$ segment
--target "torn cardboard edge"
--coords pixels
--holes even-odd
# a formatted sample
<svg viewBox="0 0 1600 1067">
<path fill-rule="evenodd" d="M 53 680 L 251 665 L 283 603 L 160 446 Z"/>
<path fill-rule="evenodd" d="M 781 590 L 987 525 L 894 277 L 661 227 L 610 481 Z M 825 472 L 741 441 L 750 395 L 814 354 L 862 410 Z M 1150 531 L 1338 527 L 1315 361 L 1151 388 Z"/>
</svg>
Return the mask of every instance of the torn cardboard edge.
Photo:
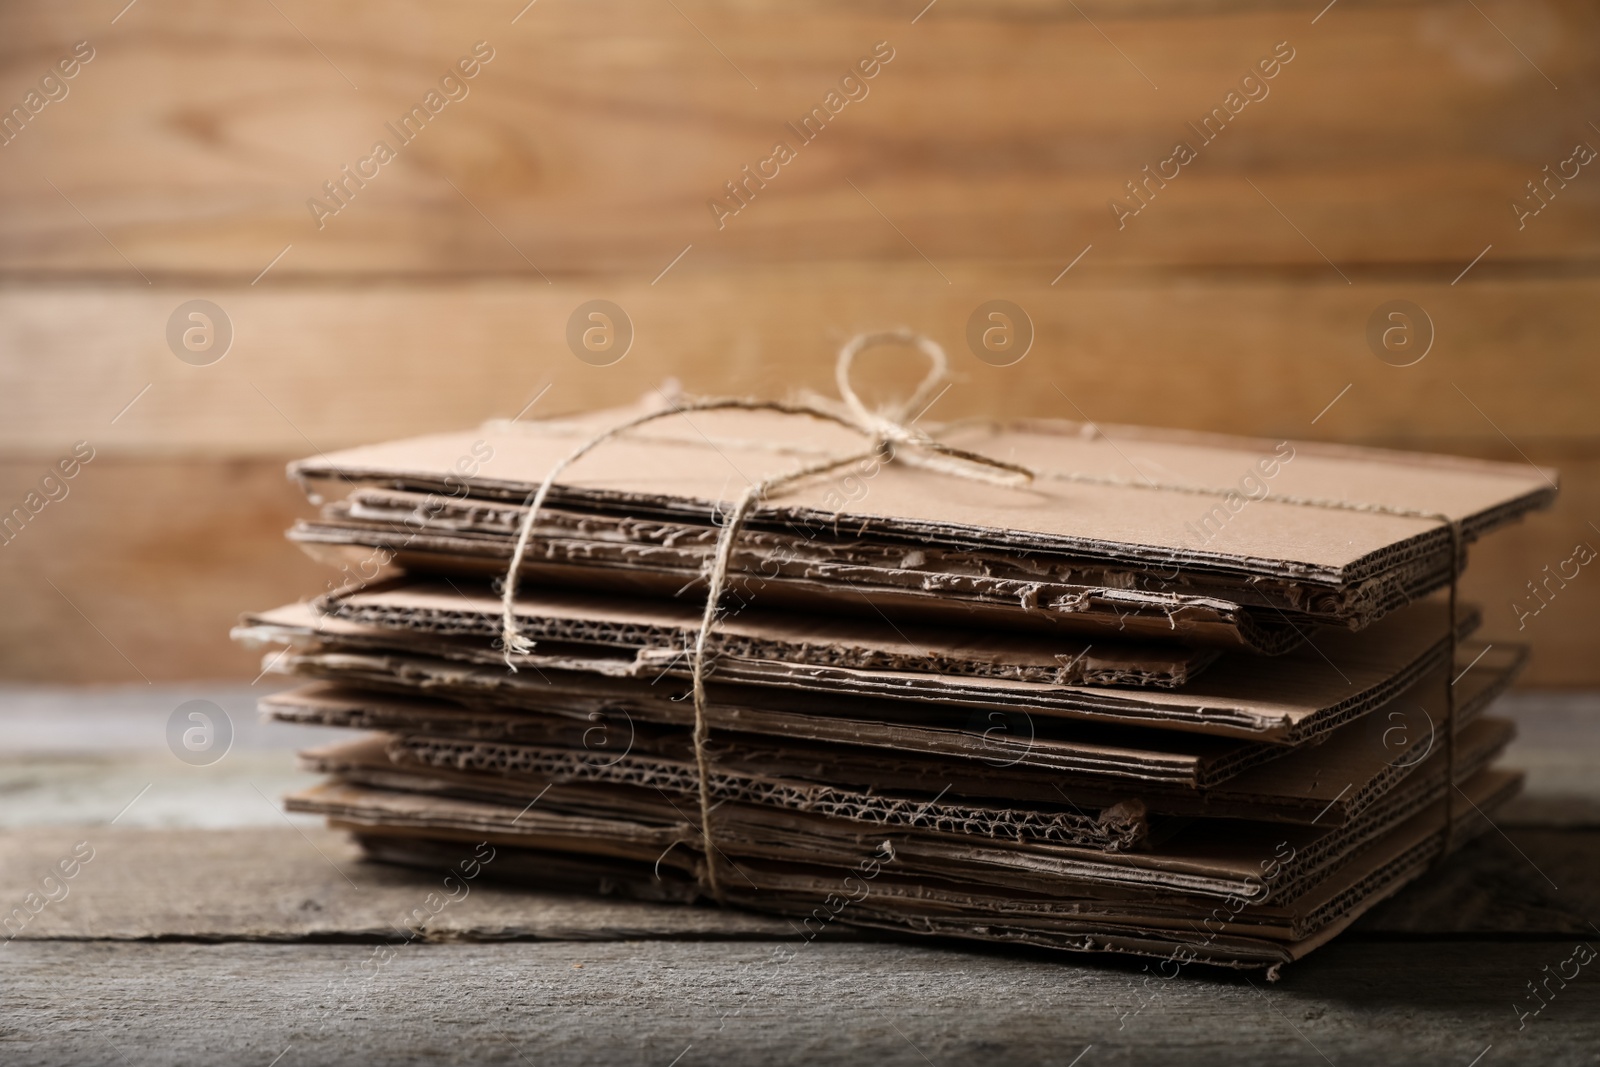
<svg viewBox="0 0 1600 1067">
<path fill-rule="evenodd" d="M 870 908 L 829 910 L 850 923 L 1080 950 L 1105 950 L 1246 966 L 1279 963 L 1298 958 L 1328 940 L 1374 904 L 1397 891 L 1449 845 L 1456 848 L 1487 826 L 1488 814 L 1516 790 L 1517 776 L 1488 772 L 1469 782 L 1460 804 L 1462 820 L 1449 843 L 1441 827 L 1440 804 L 1419 813 L 1371 843 L 1290 906 L 1250 904 L 1235 897 L 1195 901 L 1186 914 L 1180 901 L 1162 896 L 1077 896 L 1072 885 L 1057 885 L 1063 892 L 1050 896 L 1004 892 L 938 877 L 900 876 L 903 858 L 892 842 L 866 837 L 837 864 L 793 864 L 741 857 L 738 863 L 751 884 L 729 885 L 728 902 L 760 911 L 788 913 L 798 879 L 804 879 L 801 915 L 825 893 L 832 902 L 841 885 L 851 894 L 871 882 L 869 891 L 851 902 L 861 904 L 877 890 L 879 903 Z M 630 846 L 612 848 L 610 842 L 535 829 L 526 834 L 508 835 L 481 827 L 419 827 L 371 821 L 372 809 L 338 788 L 333 801 L 317 807 L 342 810 L 330 820 L 334 828 L 352 831 L 373 856 L 398 858 L 407 841 L 483 841 L 497 848 L 531 849 L 554 856 L 571 874 L 599 867 L 612 890 L 630 882 L 651 899 L 694 900 L 698 895 L 693 867 L 686 869 L 671 847 L 652 863 Z M 1280 851 L 1261 860 L 1261 878 L 1296 861 Z M 874 858 L 870 867 L 853 863 L 862 853 Z M 547 871 L 543 861 L 523 870 Z M 580 840 L 585 854 L 569 851 Z M 593 821 L 578 819 L 572 829 Z"/>
<path fill-rule="evenodd" d="M 1106 807 L 1080 806 L 1065 792 L 1041 809 L 1021 800 L 983 804 L 943 790 L 935 794 L 856 789 L 770 774 L 728 773 L 714 769 L 716 799 L 756 805 L 766 802 L 889 826 L 944 828 L 964 820 L 973 836 L 1117 851 L 1170 846 L 1174 833 L 1186 841 L 1216 839 L 1222 852 L 1266 829 L 1244 832 L 1236 824 L 1247 820 L 1213 817 L 1192 821 L 1180 832 L 1172 819 L 1151 839 L 1144 800 L 1130 799 Z M 614 786 L 638 786 L 693 799 L 697 794 L 695 769 L 689 762 L 639 758 L 598 761 L 593 753 L 402 733 L 388 740 L 388 764 L 407 766 L 422 777 L 449 771 L 456 786 L 496 794 L 502 799 L 529 796 L 535 783 L 604 782 Z M 1355 812 L 1338 823 L 1311 822 L 1320 834 L 1358 825 L 1368 812 L 1381 805 L 1385 818 L 1442 790 L 1446 760 L 1436 753 L 1422 754 L 1416 766 L 1390 765 L 1400 772 Z M 1482 768 L 1503 751 L 1515 731 L 1508 721 L 1490 718 L 1476 722 L 1458 739 L 1457 768 L 1464 777 Z M 1273 835 L 1301 833 L 1274 822 Z"/>
<path fill-rule="evenodd" d="M 1374 713 L 1374 721 L 1349 723 L 1320 746 L 1287 751 L 1279 747 L 1211 739 L 1191 734 L 1156 734 L 1114 745 L 1081 739 L 1029 736 L 1019 744 L 1001 745 L 987 719 L 980 729 L 911 727 L 862 720 L 711 705 L 713 765 L 874 790 L 948 791 L 955 797 L 1111 808 L 1136 796 L 1160 814 L 1340 825 L 1380 797 L 1443 744 L 1443 671 L 1438 671 Z M 323 682 L 264 697 L 260 710 L 273 718 L 302 724 L 437 735 L 479 742 L 566 748 L 592 764 L 609 761 L 620 749 L 687 762 L 693 755 L 687 732 L 692 720 L 680 702 L 666 696 L 649 703 L 620 703 L 605 695 L 557 714 L 522 706 L 473 706 L 440 700 L 442 687 L 371 689 Z M 1509 684 L 1525 659 L 1519 649 L 1497 646 L 1478 656 L 1471 646 L 1461 650 L 1455 727 L 1460 738 Z M 278 656 L 280 668 L 299 671 L 292 657 Z M 1154 751 L 1135 745 L 1165 743 Z"/>
<path fill-rule="evenodd" d="M 871 830 L 919 832 L 969 843 L 982 837 L 1020 845 L 1039 844 L 1108 852 L 1143 851 L 1184 856 L 1211 854 L 1255 857 L 1281 835 L 1305 861 L 1331 859 L 1442 796 L 1447 760 L 1441 752 L 1423 753 L 1416 771 L 1402 764 L 1403 780 L 1370 816 L 1324 826 L 1300 829 L 1224 820 L 1202 820 L 1152 829 L 1142 801 L 1130 800 L 1090 814 L 1064 794 L 1043 809 L 1011 802 L 974 803 L 941 789 L 937 794 L 855 789 L 767 773 L 728 770 L 720 762 L 713 771 L 712 796 L 739 809 L 771 807 L 867 825 Z M 698 792 L 697 770 L 691 761 L 409 734 L 395 734 L 344 742 L 302 753 L 302 766 L 357 785 L 477 800 L 520 808 L 537 800 L 549 810 L 597 815 L 622 811 L 632 817 L 679 823 Z M 1474 723 L 1457 742 L 1457 774 L 1468 779 L 1502 752 L 1512 733 L 1509 722 L 1490 719 Z M 1285 878 L 1271 888 L 1289 892 L 1295 880 Z"/>
<path fill-rule="evenodd" d="M 911 829 L 861 826 L 835 817 L 726 801 L 715 812 L 718 861 L 737 874 L 746 860 L 847 866 L 868 840 L 890 842 L 903 871 L 931 880 L 956 881 L 1045 898 L 1132 895 L 1152 908 L 1172 892 L 1197 898 L 1234 899 L 1296 910 L 1301 899 L 1323 891 L 1331 878 L 1362 859 L 1373 842 L 1386 840 L 1400 827 L 1442 829 L 1445 785 L 1441 782 L 1417 784 L 1394 794 L 1346 826 L 1330 828 L 1203 824 L 1148 851 L 1100 851 L 1054 844 L 940 835 Z M 567 811 L 532 801 L 528 805 L 462 799 L 432 790 L 381 790 L 337 780 L 290 795 L 287 809 L 390 828 L 443 830 L 486 835 L 490 841 L 605 854 L 693 868 L 704 864 L 704 845 L 697 824 L 664 794 L 666 810 L 641 809 L 622 794 L 614 806 Z M 1461 795 L 1481 807 L 1514 787 L 1520 777 L 1478 767 L 1460 787 Z M 1274 855 L 1276 841 L 1282 841 L 1297 858 L 1291 874 L 1276 879 L 1263 876 L 1262 861 Z M 397 763 L 392 768 L 427 784 L 431 776 Z"/>
<path fill-rule="evenodd" d="M 1347 912 L 1310 937 L 1288 942 L 1235 935 L 1209 925 L 1227 920 L 1227 907 L 1196 913 L 1188 930 L 1142 930 L 1124 925 L 1055 922 L 1043 924 L 1010 914 L 998 915 L 987 907 L 992 900 L 961 891 L 883 876 L 885 864 L 872 853 L 853 871 L 784 867 L 780 874 L 750 863 L 745 868 L 766 887 L 759 896 L 745 892 L 743 885 L 730 887 L 730 905 L 757 912 L 801 919 L 797 940 L 810 941 L 827 930 L 829 923 L 965 942 L 1027 946 L 1079 954 L 1122 954 L 1158 960 L 1162 977 L 1174 977 L 1192 963 L 1236 969 L 1268 969 L 1269 976 L 1331 940 L 1369 910 L 1421 875 L 1442 848 L 1418 849 L 1372 874 Z M 694 879 L 675 869 L 549 850 L 537 851 L 502 844 L 496 849 L 496 866 L 484 870 L 495 880 L 526 887 L 685 905 L 708 904 Z M 369 860 L 430 869 L 453 857 L 466 838 L 368 829 L 333 822 L 334 827 L 350 831 Z M 1458 849 L 1480 830 L 1468 826 L 1454 844 Z M 864 909 L 874 894 L 887 901 Z"/>
<path fill-rule="evenodd" d="M 751 515 L 751 529 L 791 522 L 804 527 L 847 529 L 862 538 L 1067 555 L 1095 559 L 1225 571 L 1243 575 L 1289 575 L 1335 585 L 1353 583 L 1394 565 L 1431 560 L 1431 569 L 1448 573 L 1452 543 L 1445 522 L 1457 523 L 1468 540 L 1552 501 L 1555 493 L 1553 474 L 1521 465 L 1320 445 L 1117 428 L 1124 441 L 1083 437 L 1079 425 L 1031 422 L 1021 427 L 973 426 L 956 429 L 950 443 L 1028 466 L 1041 474 L 1029 488 L 1015 489 L 949 477 L 901 463 L 878 463 L 860 500 L 840 500 L 825 478 L 792 488 Z M 689 421 L 666 420 L 609 441 L 564 473 L 548 499 L 552 507 L 711 523 L 728 498 L 728 463 L 754 481 L 786 472 L 808 459 L 861 451 L 863 439 L 828 423 L 767 413 L 704 412 Z M 291 464 L 293 477 L 521 502 L 577 443 L 639 412 L 615 409 L 557 423 L 522 423 L 356 448 Z M 1209 538 L 1192 531 L 1220 500 L 1226 519 Z M 1130 444 L 1162 479 L 1129 467 Z M 1304 506 L 1288 500 L 1343 503 L 1344 507 Z M 1268 495 L 1256 499 L 1254 484 L 1267 485 Z M 1231 489 L 1249 479 L 1248 496 Z"/>
<path fill-rule="evenodd" d="M 1068 636 L 986 632 L 925 624 L 898 624 L 873 611 L 851 616 L 808 614 L 754 608 L 722 617 L 707 640 L 707 654 L 720 661 L 757 661 L 865 671 L 891 671 L 1063 685 L 1182 685 L 1217 657 L 1215 652 L 1170 643 L 1085 642 Z M 519 595 L 514 607 L 522 634 L 530 639 L 563 645 L 596 646 L 633 654 L 641 672 L 686 657 L 696 638 L 704 608 L 685 601 L 613 596 L 585 590 L 543 589 Z M 353 587 L 317 598 L 313 610 L 367 626 L 497 640 L 503 627 L 500 600 L 475 586 L 418 578 L 399 578 L 373 585 Z"/>
<path fill-rule="evenodd" d="M 1200 677 L 1174 689 L 1062 685 L 997 678 L 811 665 L 720 654 L 710 675 L 712 683 L 745 685 L 765 690 L 807 691 L 840 699 L 863 697 L 918 702 L 925 705 L 1110 722 L 1172 730 L 1185 730 L 1288 745 L 1305 743 L 1387 701 L 1444 660 L 1448 652 L 1444 603 L 1435 597 L 1398 610 L 1362 632 L 1332 631 L 1317 635 L 1306 647 L 1277 658 L 1225 654 Z M 382 597 L 384 606 L 374 616 L 394 625 L 378 626 L 368 619 L 307 619 L 307 610 L 293 606 L 247 617 L 235 636 L 248 640 L 264 637 L 273 628 L 381 644 L 386 640 L 409 650 L 484 665 L 498 664 L 504 657 L 479 630 L 498 629 L 498 602 L 484 596 L 432 593 L 411 613 L 404 585 L 376 593 L 354 592 L 349 598 Z M 691 669 L 683 650 L 669 645 L 641 651 L 638 646 L 609 646 L 610 655 L 557 645 L 514 658 L 520 666 L 542 671 L 566 670 L 637 679 L 686 678 Z M 1458 636 L 1477 623 L 1473 612 L 1458 620 Z M 449 609 L 433 610 L 442 599 Z"/>
<path fill-rule="evenodd" d="M 395 771 L 390 780 L 419 782 L 434 779 L 448 791 L 477 791 L 504 799 L 516 785 L 532 783 L 611 796 L 619 789 L 668 795 L 688 804 L 698 796 L 698 770 L 693 761 L 627 753 L 599 755 L 590 750 L 523 745 L 400 733 L 303 752 L 303 766 L 349 779 L 365 771 Z M 901 795 L 891 791 L 864 790 L 737 769 L 714 763 L 708 785 L 714 800 L 810 813 L 874 827 L 1023 842 L 1040 841 L 1108 851 L 1139 847 L 1148 831 L 1142 805 L 1132 800 L 1100 810 L 1093 816 L 1060 808 L 1052 810 L 963 801 L 957 797 Z M 548 791 L 538 794 L 550 803 Z"/>
<path fill-rule="evenodd" d="M 1285 619 L 1214 596 L 955 575 L 919 575 L 915 585 L 890 584 L 890 576 L 859 567 L 831 566 L 823 578 L 812 565 L 802 573 L 766 577 L 760 563 L 731 573 L 722 604 L 732 612 L 758 600 L 765 606 L 813 613 L 839 610 L 841 594 L 863 595 L 889 618 L 961 627 L 984 627 L 1128 640 L 1177 640 L 1206 647 L 1247 650 L 1262 655 L 1279 655 L 1300 644 L 1299 626 L 1342 620 L 1287 610 Z M 504 576 L 511 545 L 497 544 L 484 553 L 456 538 L 412 538 L 402 547 L 381 537 L 355 536 L 326 525 L 299 523 L 287 535 L 316 561 L 346 573 L 380 580 L 400 574 L 423 576 L 447 574 L 487 581 Z M 685 569 L 610 564 L 572 546 L 539 540 L 518 572 L 531 589 L 543 585 L 597 590 L 622 595 L 670 598 L 705 592 L 703 574 Z M 555 556 L 574 556 L 573 561 L 551 562 Z M 1404 601 L 1397 596 L 1384 610 Z"/>
<path fill-rule="evenodd" d="M 850 775 L 880 781 L 896 775 L 918 780 L 938 776 L 968 795 L 998 796 L 1011 792 L 1035 798 L 1052 780 L 1126 791 L 1165 784 L 1180 787 L 1225 780 L 1250 766 L 1283 756 L 1286 748 L 1179 734 L 1169 742 L 1159 736 L 1141 748 L 1129 737 L 1054 737 L 1031 731 L 1025 721 L 986 718 L 974 723 L 899 723 L 718 704 L 709 706 L 710 750 L 716 759 L 764 760 L 804 771 L 806 776 Z M 283 721 L 354 728 L 426 730 L 451 736 L 584 747 L 584 738 L 613 734 L 629 738 L 636 750 L 685 758 L 693 754 L 688 731 L 675 713 L 667 723 L 644 713 L 657 711 L 603 699 L 580 700 L 565 710 L 505 707 L 439 689 L 421 697 L 403 683 L 387 684 L 369 672 L 352 672 L 331 658 L 285 656 L 276 666 L 300 676 L 331 679 L 266 699 L 261 710 Z"/>
<path fill-rule="evenodd" d="M 1299 643 L 1294 626 L 1326 621 L 1358 628 L 1380 613 L 1420 594 L 1420 586 L 1366 582 L 1337 593 L 1261 577 L 1248 584 L 1180 572 L 1156 581 L 1139 570 L 969 550 L 960 552 L 780 531 L 742 529 L 732 553 L 725 604 L 760 603 L 825 613 L 866 594 L 880 609 L 900 620 L 1172 639 L 1278 654 Z M 287 536 L 318 560 L 370 581 L 389 565 L 414 573 L 443 573 L 502 577 L 526 507 L 363 488 L 325 507 L 322 519 L 297 522 Z M 544 510 L 528 544 L 521 572 L 532 582 L 672 597 L 702 589 L 717 528 L 604 515 L 580 515 Z"/>
<path fill-rule="evenodd" d="M 1333 622 L 1361 613 L 1366 600 L 1352 585 L 1350 604 L 1332 598 L 1334 590 L 1260 576 L 1242 584 L 1235 576 L 1177 573 L 1163 577 L 1158 589 L 1140 583 L 1151 576 L 1112 562 L 1062 559 L 1036 553 L 1021 555 L 998 549 L 952 549 L 865 540 L 831 528 L 742 528 L 730 558 L 731 572 L 763 587 L 815 578 L 819 599 L 833 602 L 853 584 L 899 586 L 929 594 L 916 602 L 927 610 L 954 597 L 1020 608 L 1029 620 L 1050 624 L 1056 615 L 1087 611 L 1087 597 L 1127 598 L 1129 608 L 1172 605 L 1237 610 L 1246 605 L 1325 614 Z M 324 506 L 321 519 L 299 521 L 289 539 L 419 550 L 422 555 L 443 551 L 497 561 L 502 574 L 528 509 L 526 503 L 487 501 L 364 487 Z M 576 564 L 592 575 L 597 563 L 651 568 L 669 573 L 675 588 L 704 579 L 719 527 L 600 513 L 576 513 L 542 507 L 529 542 L 532 562 Z M 1008 618 L 1012 612 L 991 612 L 993 618 Z"/>
<path fill-rule="evenodd" d="M 868 914 L 855 905 L 869 898 L 854 896 L 859 889 L 892 891 L 889 882 L 835 871 L 788 871 L 783 891 L 771 890 L 758 902 L 729 903 L 744 910 L 791 917 L 800 921 L 794 939 L 805 943 L 828 932 L 831 924 L 967 942 L 1021 944 L 1073 953 L 1118 952 L 1159 958 L 1172 963 L 1175 975 L 1189 961 L 1235 969 L 1258 969 L 1290 962 L 1289 952 L 1270 942 L 1215 938 L 1192 949 L 1163 936 L 1106 938 L 1105 934 L 1044 934 L 996 925 L 992 918 L 955 921 L 917 916 Z M 707 906 L 693 880 L 672 869 L 653 871 L 645 865 L 621 860 L 502 845 L 494 848 L 494 865 L 484 867 L 485 877 L 510 885 L 541 891 L 564 892 L 688 906 Z M 334 824 L 350 832 L 369 861 L 430 870 L 456 862 L 465 838 L 366 830 Z M 872 859 L 870 870 L 882 871 L 882 864 Z M 775 964 L 786 957 L 774 955 Z"/>
</svg>

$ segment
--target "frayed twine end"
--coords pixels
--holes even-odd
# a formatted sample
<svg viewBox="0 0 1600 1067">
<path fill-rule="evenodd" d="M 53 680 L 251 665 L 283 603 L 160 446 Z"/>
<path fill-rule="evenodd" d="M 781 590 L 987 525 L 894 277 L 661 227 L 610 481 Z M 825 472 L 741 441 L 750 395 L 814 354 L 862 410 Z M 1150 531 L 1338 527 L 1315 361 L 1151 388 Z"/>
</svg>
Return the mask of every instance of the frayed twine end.
<svg viewBox="0 0 1600 1067">
<path fill-rule="evenodd" d="M 535 647 L 535 642 L 524 637 L 513 628 L 508 627 L 502 631 L 502 642 L 505 649 L 504 660 L 509 670 L 513 673 L 518 673 L 518 669 L 512 659 L 513 655 L 523 655 L 531 653 Z"/>
</svg>

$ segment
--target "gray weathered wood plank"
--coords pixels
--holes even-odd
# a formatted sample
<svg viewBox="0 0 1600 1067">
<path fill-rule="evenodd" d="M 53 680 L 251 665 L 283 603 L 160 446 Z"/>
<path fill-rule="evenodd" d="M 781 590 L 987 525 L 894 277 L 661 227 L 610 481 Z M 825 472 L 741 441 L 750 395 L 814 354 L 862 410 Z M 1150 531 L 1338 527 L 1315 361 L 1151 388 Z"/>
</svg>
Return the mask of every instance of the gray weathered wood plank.
<svg viewBox="0 0 1600 1067">
<path fill-rule="evenodd" d="M 1233 975 L 1185 973 L 1167 982 L 1133 966 L 1091 966 L 1030 956 L 956 952 L 942 946 L 814 943 L 777 958 L 771 945 L 674 941 L 647 943 L 561 943 L 407 946 L 383 961 L 370 946 L 13 943 L 0 952 L 8 992 L 0 1058 L 13 1065 L 76 1064 L 299 1063 L 651 1064 L 864 1062 L 913 1065 L 988 1062 L 1098 1065 L 1128 1063 L 1267 1065 L 1384 1063 L 1591 1064 L 1600 1045 L 1600 978 L 1593 963 L 1548 996 L 1541 1012 L 1520 1020 L 1515 1005 L 1534 1006 L 1525 985 L 1572 957 L 1572 943 L 1338 944 L 1287 970 L 1279 984 Z"/>
<path fill-rule="evenodd" d="M 1508 826 L 1503 834 L 1492 830 L 1356 922 L 1350 933 L 1375 936 L 1506 935 L 1595 937 L 1600 934 L 1590 920 L 1600 918 L 1600 830 L 1520 829 Z"/>
<path fill-rule="evenodd" d="M 436 873 L 362 861 L 346 835 L 317 827 L 244 828 L 229 830 L 154 830 L 113 827 L 78 828 L 40 827 L 0 832 L 0 923 L 11 917 L 29 892 L 48 899 L 43 879 L 83 841 L 94 853 L 71 880 L 57 879 L 59 900 L 45 904 L 20 928 L 0 931 L 27 939 L 125 939 L 278 940 L 345 938 L 406 938 L 419 929 L 425 938 L 494 940 L 508 938 L 585 939 L 794 937 L 789 921 L 737 912 L 528 891 L 495 884 L 485 876 L 445 886 L 446 869 Z M 472 846 L 463 846 L 463 858 L 472 857 Z"/>
<path fill-rule="evenodd" d="M 0 920 L 34 891 L 43 894 L 42 878 L 84 840 L 95 854 L 65 886 L 65 896 L 40 908 L 16 934 L 29 939 L 129 939 L 278 940 L 393 937 L 414 921 L 427 937 L 440 940 L 794 937 L 794 927 L 785 920 L 745 913 L 529 891 L 478 878 L 464 888 L 444 886 L 445 870 L 437 873 L 363 862 L 346 836 L 315 827 L 242 828 L 224 831 L 38 827 L 0 832 Z M 1589 918 L 1600 915 L 1600 831 L 1513 829 L 1484 837 L 1356 925 L 1361 936 L 1525 935 L 1539 937 L 1594 934 Z"/>
</svg>

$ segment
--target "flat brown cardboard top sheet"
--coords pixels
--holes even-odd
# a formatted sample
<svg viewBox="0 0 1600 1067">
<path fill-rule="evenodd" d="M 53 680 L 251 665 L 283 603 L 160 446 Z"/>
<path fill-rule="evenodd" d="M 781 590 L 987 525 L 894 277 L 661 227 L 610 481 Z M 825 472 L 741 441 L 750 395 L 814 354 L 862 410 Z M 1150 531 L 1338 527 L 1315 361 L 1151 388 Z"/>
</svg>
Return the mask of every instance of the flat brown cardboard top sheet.
<svg viewBox="0 0 1600 1067">
<path fill-rule="evenodd" d="M 1294 444 L 1110 427 L 1099 435 L 1074 424 L 1032 423 L 1016 428 L 962 426 L 944 435 L 949 443 L 1033 468 L 1039 475 L 1027 488 L 1009 488 L 893 462 L 876 469 L 859 500 L 842 502 L 827 476 L 793 488 L 767 503 L 764 510 L 906 537 L 1161 561 L 1211 562 L 1253 573 L 1298 573 L 1337 583 L 1359 579 L 1412 550 L 1439 547 L 1440 520 L 1359 509 L 1381 508 L 1456 520 L 1469 537 L 1554 499 L 1553 478 L 1529 466 L 1300 443 Z M 862 451 L 864 437 L 821 420 L 772 413 L 699 412 L 665 419 L 606 442 L 564 473 L 551 502 L 585 499 L 663 514 L 709 516 L 753 482 L 828 456 Z M 294 463 L 290 471 L 300 477 L 363 480 L 403 487 L 464 489 L 512 498 L 525 497 L 578 443 L 638 412 L 620 409 L 562 422 L 506 424 L 351 449 Z M 1284 503 L 1287 498 L 1343 502 L 1344 508 Z M 1208 528 L 1202 520 L 1224 509 Z"/>
</svg>

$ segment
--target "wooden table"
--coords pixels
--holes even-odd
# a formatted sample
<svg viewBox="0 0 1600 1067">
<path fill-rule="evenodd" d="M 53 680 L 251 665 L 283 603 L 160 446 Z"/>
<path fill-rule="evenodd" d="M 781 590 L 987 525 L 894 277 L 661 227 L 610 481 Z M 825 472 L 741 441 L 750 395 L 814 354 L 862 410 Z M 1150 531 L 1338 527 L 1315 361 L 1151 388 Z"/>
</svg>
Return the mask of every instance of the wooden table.
<svg viewBox="0 0 1600 1067">
<path fill-rule="evenodd" d="M 1122 1063 L 1550 1065 L 1600 1062 L 1600 961 L 1564 982 L 1550 978 L 1581 944 L 1600 945 L 1600 698 L 1519 696 L 1507 702 L 1523 733 L 1508 762 L 1529 769 L 1529 790 L 1486 836 L 1272 984 L 1260 976 L 1189 973 L 1165 982 L 1138 962 L 998 951 L 840 930 L 803 943 L 786 922 L 753 915 L 525 892 L 482 883 L 427 922 L 425 936 L 405 943 L 398 928 L 444 877 L 364 863 L 341 836 L 278 810 L 276 796 L 301 782 L 286 750 L 309 736 L 250 724 L 248 690 L 214 694 L 241 727 L 235 749 L 210 768 L 185 767 L 160 746 L 165 714 L 192 693 L 137 691 L 0 691 L 0 729 L 24 744 L 0 760 L 0 904 L 8 915 L 34 892 L 52 898 L 0 947 L 5 1009 L 0 1019 L 0 1064 L 310 1064 L 314 1063 L 649 1064 L 864 1062 L 941 1066 L 971 1061 L 1097 1065 Z M 75 850 L 92 856 L 59 885 L 43 878 Z M 1528 983 L 1548 983 L 1539 1013 Z"/>
</svg>

